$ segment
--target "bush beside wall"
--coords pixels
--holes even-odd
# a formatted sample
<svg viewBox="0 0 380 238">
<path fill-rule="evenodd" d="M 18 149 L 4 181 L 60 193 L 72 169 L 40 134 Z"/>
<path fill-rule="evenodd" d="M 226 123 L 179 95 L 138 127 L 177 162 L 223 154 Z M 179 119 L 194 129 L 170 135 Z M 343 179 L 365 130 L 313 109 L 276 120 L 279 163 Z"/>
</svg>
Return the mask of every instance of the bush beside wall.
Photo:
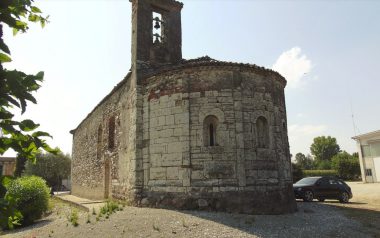
<svg viewBox="0 0 380 238">
<path fill-rule="evenodd" d="M 6 200 L 16 200 L 16 207 L 21 213 L 23 217 L 22 221 L 22 225 L 27 225 L 32 223 L 36 220 L 41 218 L 44 212 L 48 211 L 48 207 L 50 195 L 50 188 L 46 185 L 46 181 L 39 177 L 35 176 L 25 176 L 16 179 L 11 182 L 7 188 L 7 192 L 5 196 Z"/>
</svg>

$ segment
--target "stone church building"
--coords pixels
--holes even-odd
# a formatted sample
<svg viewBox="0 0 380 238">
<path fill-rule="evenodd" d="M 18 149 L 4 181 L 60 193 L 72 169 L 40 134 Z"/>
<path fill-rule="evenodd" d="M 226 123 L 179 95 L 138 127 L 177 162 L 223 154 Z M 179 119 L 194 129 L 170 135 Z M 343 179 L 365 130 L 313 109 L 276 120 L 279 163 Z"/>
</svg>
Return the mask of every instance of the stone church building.
<svg viewBox="0 0 380 238">
<path fill-rule="evenodd" d="M 82 197 L 94 199 L 109 198 L 127 200 L 135 205 L 181 209 L 199 209 L 256 214 L 276 214 L 296 211 L 296 206 L 292 186 L 291 166 L 288 140 L 284 89 L 287 81 L 277 72 L 254 65 L 219 61 L 206 57 L 188 60 L 182 59 L 181 18 L 182 3 L 172 0 L 130 0 L 132 4 L 132 65 L 129 73 L 90 113 L 73 131 L 72 194 Z"/>
</svg>

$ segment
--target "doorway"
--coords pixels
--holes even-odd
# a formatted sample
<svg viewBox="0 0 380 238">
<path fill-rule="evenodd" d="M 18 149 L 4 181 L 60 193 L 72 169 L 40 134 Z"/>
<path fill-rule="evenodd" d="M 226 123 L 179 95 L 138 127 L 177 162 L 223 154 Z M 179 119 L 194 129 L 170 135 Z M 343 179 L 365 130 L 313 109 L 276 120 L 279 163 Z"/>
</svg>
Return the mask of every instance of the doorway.
<svg viewBox="0 0 380 238">
<path fill-rule="evenodd" d="M 107 199 L 109 198 L 110 194 L 110 164 L 110 160 L 108 159 L 105 160 L 104 173 L 104 198 Z"/>
</svg>

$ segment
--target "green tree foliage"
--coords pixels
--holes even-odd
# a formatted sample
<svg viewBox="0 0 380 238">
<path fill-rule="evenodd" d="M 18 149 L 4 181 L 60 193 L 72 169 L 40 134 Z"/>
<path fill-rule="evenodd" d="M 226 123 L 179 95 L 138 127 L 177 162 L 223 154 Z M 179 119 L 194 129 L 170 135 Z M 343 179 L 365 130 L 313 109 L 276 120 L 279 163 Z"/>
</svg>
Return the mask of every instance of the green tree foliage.
<svg viewBox="0 0 380 238">
<path fill-rule="evenodd" d="M 332 157 L 332 168 L 336 170 L 340 178 L 348 180 L 354 180 L 359 178 L 360 176 L 360 166 L 358 157 L 354 155 L 351 155 L 345 151 L 344 151 Z"/>
<path fill-rule="evenodd" d="M 8 149 L 12 149 L 17 152 L 20 157 L 26 158 L 34 161 L 39 148 L 49 152 L 56 152 L 41 138 L 50 136 L 48 133 L 36 130 L 40 125 L 29 119 L 25 119 L 21 121 L 14 120 L 14 114 L 10 111 L 15 107 L 20 109 L 22 114 L 26 111 L 27 103 L 38 103 L 32 94 L 39 89 L 44 77 L 44 73 L 40 72 L 35 75 L 31 75 L 17 70 L 8 70 L 2 66 L 3 64 L 11 61 L 11 52 L 9 48 L 3 40 L 3 24 L 13 28 L 14 33 L 21 32 L 26 32 L 28 29 L 28 22 L 39 22 L 43 27 L 47 21 L 47 18 L 43 17 L 40 9 L 33 5 L 33 0 L 1 0 L 0 3 L 0 130 L 1 134 L 0 141 L 0 155 L 4 154 Z"/>
<path fill-rule="evenodd" d="M 35 176 L 24 176 L 11 181 L 7 188 L 7 192 L 4 198 L 8 201 L 16 201 L 16 208 L 21 212 L 22 216 L 22 224 L 27 225 L 32 223 L 36 220 L 41 218 L 44 212 L 48 210 L 49 199 L 50 195 L 50 190 L 46 184 L 45 180 L 39 177 Z"/>
<path fill-rule="evenodd" d="M 332 168 L 331 165 L 331 161 L 329 160 L 315 160 L 313 164 L 313 168 L 319 170 L 330 170 Z"/>
<path fill-rule="evenodd" d="M 21 32 L 23 33 L 28 30 L 28 22 L 40 23 L 42 27 L 46 24 L 47 18 L 42 16 L 41 10 L 34 5 L 34 0 L 0 0 L 0 156 L 10 149 L 13 149 L 20 157 L 35 161 L 35 157 L 40 148 L 48 152 L 56 153 L 58 151 L 51 148 L 43 138 L 50 137 L 48 133 L 42 131 L 38 131 L 39 124 L 29 119 L 20 120 L 15 120 L 13 112 L 15 108 L 21 109 L 21 115 L 25 112 L 28 103 L 38 103 L 33 95 L 40 87 L 45 73 L 41 72 L 34 75 L 25 73 L 17 70 L 7 70 L 3 64 L 12 61 L 11 52 L 9 48 L 3 39 L 3 28 L 5 25 L 13 29 L 13 33 Z M 9 197 L 5 199 L 0 196 L 0 227 L 11 228 L 20 220 L 20 212 L 15 208 L 14 204 L 20 197 Z"/>
<path fill-rule="evenodd" d="M 65 179 L 69 177 L 71 169 L 71 160 L 69 156 L 64 154 L 60 153 L 56 155 L 52 154 L 45 154 L 39 153 L 41 154 L 37 154 L 37 163 L 33 163 L 32 161 L 27 161 L 24 173 L 27 175 L 34 175 L 39 176 L 46 180 L 49 186 L 53 187 L 56 191 L 62 184 L 62 179 Z"/>
<path fill-rule="evenodd" d="M 334 138 L 330 136 L 324 137 L 326 136 L 322 136 L 314 138 L 313 143 L 310 148 L 311 153 L 314 157 L 316 161 L 331 161 L 331 158 L 340 152 L 340 148 L 338 144 L 337 143 L 336 138 Z M 329 169 L 327 168 L 319 168 L 322 169 Z"/>
<path fill-rule="evenodd" d="M 297 164 L 296 163 L 292 163 L 292 171 L 293 183 L 297 182 L 298 181 L 304 177 L 303 171 L 301 167 Z"/>
<path fill-rule="evenodd" d="M 304 169 L 308 170 L 313 169 L 313 160 L 311 156 L 310 155 L 306 156 L 302 153 L 297 153 L 295 157 L 296 163 L 299 166 L 303 169 L 306 170 Z"/>
</svg>

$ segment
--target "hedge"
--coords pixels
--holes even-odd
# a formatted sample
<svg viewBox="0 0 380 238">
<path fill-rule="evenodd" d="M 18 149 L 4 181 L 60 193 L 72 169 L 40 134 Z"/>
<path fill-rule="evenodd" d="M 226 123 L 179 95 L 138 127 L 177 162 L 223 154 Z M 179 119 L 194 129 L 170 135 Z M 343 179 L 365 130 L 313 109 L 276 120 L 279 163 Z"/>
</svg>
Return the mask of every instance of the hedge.
<svg viewBox="0 0 380 238">
<path fill-rule="evenodd" d="M 336 170 L 303 170 L 304 176 L 305 177 L 322 176 L 338 176 L 338 174 Z"/>
</svg>

